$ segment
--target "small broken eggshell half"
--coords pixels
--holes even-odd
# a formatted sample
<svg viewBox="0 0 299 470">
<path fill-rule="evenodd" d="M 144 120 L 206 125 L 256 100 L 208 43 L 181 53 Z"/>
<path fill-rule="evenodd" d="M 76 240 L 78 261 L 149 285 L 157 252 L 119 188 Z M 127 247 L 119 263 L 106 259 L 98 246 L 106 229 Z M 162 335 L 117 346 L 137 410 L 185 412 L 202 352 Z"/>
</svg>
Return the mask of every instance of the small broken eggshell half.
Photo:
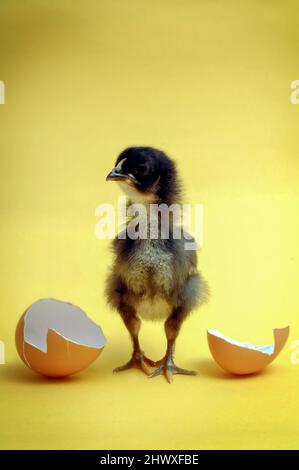
<svg viewBox="0 0 299 470">
<path fill-rule="evenodd" d="M 78 307 L 69 303 L 54 299 L 41 299 L 32 304 L 25 312 L 19 320 L 16 331 L 16 345 L 19 356 L 28 367 L 41 374 L 50 377 L 65 377 L 83 370 L 89 366 L 100 354 L 106 344 L 106 340 L 100 327 L 96 324 Z"/>
<path fill-rule="evenodd" d="M 211 353 L 218 365 L 228 372 L 237 375 L 246 375 L 255 373 L 260 371 L 272 362 L 276 358 L 283 348 L 289 336 L 289 327 L 273 330 L 274 338 L 274 344 L 272 345 L 259 346 L 248 343 L 243 343 L 224 336 L 224 335 L 216 330 L 207 330 L 208 342 Z"/>
</svg>

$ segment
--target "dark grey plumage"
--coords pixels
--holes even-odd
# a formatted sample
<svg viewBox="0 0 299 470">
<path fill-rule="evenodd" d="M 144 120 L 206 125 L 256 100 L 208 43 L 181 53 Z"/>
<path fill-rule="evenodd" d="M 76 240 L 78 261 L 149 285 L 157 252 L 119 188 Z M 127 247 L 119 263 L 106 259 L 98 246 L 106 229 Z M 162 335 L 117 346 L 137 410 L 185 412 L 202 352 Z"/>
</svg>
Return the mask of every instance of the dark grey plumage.
<svg viewBox="0 0 299 470">
<path fill-rule="evenodd" d="M 161 234 L 161 219 L 158 220 L 159 234 L 158 239 L 147 239 L 116 238 L 113 243 L 115 259 L 106 284 L 106 293 L 109 304 L 119 312 L 131 336 L 133 347 L 133 355 L 129 362 L 114 371 L 120 371 L 136 366 L 152 377 L 163 373 L 171 383 L 173 373 L 195 375 L 195 371 L 187 371 L 176 366 L 173 361 L 174 345 L 182 324 L 185 319 L 196 306 L 206 298 L 207 289 L 206 285 L 197 269 L 197 261 L 196 250 L 184 250 L 185 237 L 174 239 L 171 222 L 169 238 L 164 240 Z M 129 197 L 128 204 L 136 202 L 142 203 L 148 208 L 150 203 L 165 204 L 180 203 L 181 189 L 175 164 L 164 152 L 148 147 L 131 147 L 122 152 L 117 159 L 115 167 L 106 178 L 117 180 Z M 159 361 L 153 361 L 147 358 L 140 349 L 138 335 L 141 323 L 141 318 L 149 320 L 164 320 L 167 340 L 167 350 L 164 358 Z M 156 367 L 151 374 L 149 367 Z"/>
</svg>

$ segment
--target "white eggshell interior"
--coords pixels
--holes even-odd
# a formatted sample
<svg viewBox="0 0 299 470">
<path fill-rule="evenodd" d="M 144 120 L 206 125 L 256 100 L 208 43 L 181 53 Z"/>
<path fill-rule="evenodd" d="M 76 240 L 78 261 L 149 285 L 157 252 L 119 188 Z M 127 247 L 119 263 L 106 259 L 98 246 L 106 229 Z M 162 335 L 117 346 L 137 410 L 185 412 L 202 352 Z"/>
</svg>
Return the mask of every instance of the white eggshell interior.
<svg viewBox="0 0 299 470">
<path fill-rule="evenodd" d="M 24 341 L 44 352 L 47 352 L 47 339 L 48 329 L 52 330 L 69 341 L 80 345 L 99 349 L 104 347 L 106 340 L 100 327 L 96 324 L 78 307 L 69 303 L 54 299 L 41 299 L 32 304 L 28 309 L 24 317 Z"/>
<path fill-rule="evenodd" d="M 256 351 L 258 351 L 267 355 L 272 355 L 274 351 L 274 345 L 253 345 L 249 343 L 245 342 L 240 342 L 231 338 L 227 337 L 217 330 L 215 329 L 211 329 L 207 331 L 213 335 L 220 338 L 233 345 L 249 349 Z"/>
</svg>

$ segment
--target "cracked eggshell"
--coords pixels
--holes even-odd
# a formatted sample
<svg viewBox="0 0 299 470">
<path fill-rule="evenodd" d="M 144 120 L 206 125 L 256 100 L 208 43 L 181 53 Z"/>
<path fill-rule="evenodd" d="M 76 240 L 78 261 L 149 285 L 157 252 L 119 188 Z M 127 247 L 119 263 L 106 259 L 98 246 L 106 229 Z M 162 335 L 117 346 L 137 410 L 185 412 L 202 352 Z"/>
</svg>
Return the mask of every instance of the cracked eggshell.
<svg viewBox="0 0 299 470">
<path fill-rule="evenodd" d="M 65 377 L 83 370 L 89 366 L 100 354 L 106 344 L 106 340 L 100 327 L 91 320 L 80 308 L 69 303 L 54 299 L 41 299 L 31 305 L 25 312 L 19 320 L 16 331 L 16 346 L 20 357 L 27 366 L 40 374 L 51 377 Z"/>
<path fill-rule="evenodd" d="M 289 327 L 277 329 L 273 329 L 274 339 L 274 345 L 257 346 L 247 343 L 242 343 L 226 337 L 216 330 L 208 330 L 207 334 L 209 347 L 213 357 L 220 367 L 233 374 L 240 375 L 246 375 L 258 372 L 260 371 L 268 365 L 276 358 L 283 348 L 289 336 Z"/>
</svg>

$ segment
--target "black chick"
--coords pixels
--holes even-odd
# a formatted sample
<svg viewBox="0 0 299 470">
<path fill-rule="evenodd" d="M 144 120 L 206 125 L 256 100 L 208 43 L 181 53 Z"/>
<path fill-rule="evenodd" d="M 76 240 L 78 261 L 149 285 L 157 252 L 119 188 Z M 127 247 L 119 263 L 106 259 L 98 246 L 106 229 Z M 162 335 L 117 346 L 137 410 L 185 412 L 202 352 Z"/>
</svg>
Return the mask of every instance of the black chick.
<svg viewBox="0 0 299 470">
<path fill-rule="evenodd" d="M 130 238 L 127 233 L 128 225 L 124 236 L 118 237 L 113 242 L 115 260 L 106 285 L 106 293 L 108 301 L 120 314 L 130 334 L 133 345 L 133 353 L 129 362 L 115 369 L 116 373 L 136 366 L 152 378 L 163 373 L 168 382 L 172 382 L 172 374 L 196 375 L 195 371 L 186 370 L 176 366 L 173 360 L 175 342 L 183 322 L 192 310 L 205 298 L 206 286 L 197 269 L 197 258 L 195 250 L 184 250 L 186 238 L 177 239 L 173 237 L 172 223 L 170 222 L 169 238 L 165 239 L 161 235 L 161 219 L 158 212 L 159 224 L 158 238 L 134 239 Z M 107 175 L 107 180 L 114 180 L 118 182 L 128 197 L 128 204 L 141 203 L 145 205 L 148 214 L 151 203 L 172 205 L 180 202 L 181 188 L 178 178 L 175 164 L 164 152 L 150 147 L 129 147 L 118 156 L 114 169 Z M 159 361 L 153 361 L 146 357 L 140 348 L 138 336 L 141 324 L 140 318 L 151 320 L 164 320 L 167 340 L 167 348 L 165 356 Z M 153 222 L 153 218 L 148 221 L 148 228 Z M 149 368 L 154 367 L 152 374 Z"/>
</svg>

